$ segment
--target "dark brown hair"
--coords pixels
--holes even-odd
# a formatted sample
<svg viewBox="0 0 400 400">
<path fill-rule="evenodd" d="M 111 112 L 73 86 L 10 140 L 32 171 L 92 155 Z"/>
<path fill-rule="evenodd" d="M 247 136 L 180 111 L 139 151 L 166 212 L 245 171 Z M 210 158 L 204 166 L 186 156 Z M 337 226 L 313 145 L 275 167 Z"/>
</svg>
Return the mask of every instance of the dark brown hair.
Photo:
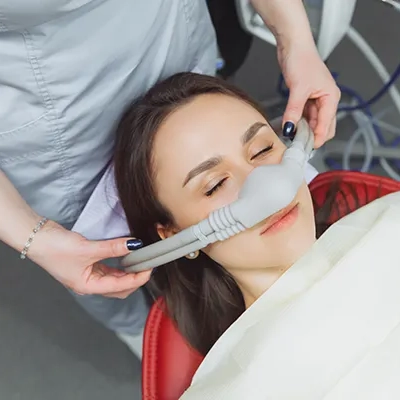
<svg viewBox="0 0 400 400">
<path fill-rule="evenodd" d="M 213 77 L 191 73 L 179 73 L 157 84 L 130 106 L 123 116 L 117 130 L 117 138 L 114 162 L 117 187 L 132 235 L 142 239 L 146 246 L 160 240 L 156 230 L 157 223 L 167 226 L 174 226 L 173 218 L 169 211 L 162 206 L 155 194 L 152 155 L 153 144 L 157 131 L 168 116 L 181 106 L 191 101 L 197 96 L 207 94 L 221 94 L 239 99 L 249 104 L 263 114 L 258 104 L 237 88 L 223 80 Z M 193 260 L 182 258 L 167 265 L 155 269 L 150 282 L 150 287 L 155 296 L 161 295 L 165 300 L 166 310 L 190 345 L 205 355 L 221 335 L 245 310 L 244 300 L 241 292 L 235 281 L 228 272 L 201 251 L 199 256 Z M 317 230 L 320 235 L 328 226 L 326 222 L 332 205 L 327 201 L 323 213 L 319 213 Z M 337 186 L 331 193 L 337 193 Z"/>
<path fill-rule="evenodd" d="M 117 130 L 117 138 L 114 162 L 117 187 L 132 235 L 139 238 L 147 245 L 160 240 L 156 230 L 157 223 L 167 226 L 174 225 L 173 217 L 161 204 L 156 197 L 153 182 L 152 150 L 155 136 L 160 126 L 173 111 L 200 95 L 209 94 L 220 94 L 237 98 L 249 104 L 263 114 L 259 106 L 242 91 L 219 78 L 191 73 L 179 73 L 157 84 L 130 106 L 123 116 Z M 205 354 L 222 334 L 245 309 L 242 293 L 229 273 L 201 251 L 199 256 L 193 260 L 182 258 L 164 267 L 155 268 L 151 280 L 151 287 L 155 294 L 164 296 L 168 314 L 177 325 L 180 332 L 195 349 Z"/>
</svg>

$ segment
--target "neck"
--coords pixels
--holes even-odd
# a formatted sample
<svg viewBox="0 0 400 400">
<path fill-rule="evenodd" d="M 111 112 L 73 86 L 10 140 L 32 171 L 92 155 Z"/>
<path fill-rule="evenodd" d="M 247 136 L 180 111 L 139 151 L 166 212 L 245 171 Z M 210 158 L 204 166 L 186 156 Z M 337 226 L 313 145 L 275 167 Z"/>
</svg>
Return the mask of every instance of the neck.
<svg viewBox="0 0 400 400">
<path fill-rule="evenodd" d="M 265 292 L 289 269 L 291 265 L 286 266 L 276 267 L 271 268 L 252 270 L 247 270 L 235 271 L 234 277 L 238 285 L 242 292 L 244 298 L 246 309 L 248 308 Z"/>
</svg>

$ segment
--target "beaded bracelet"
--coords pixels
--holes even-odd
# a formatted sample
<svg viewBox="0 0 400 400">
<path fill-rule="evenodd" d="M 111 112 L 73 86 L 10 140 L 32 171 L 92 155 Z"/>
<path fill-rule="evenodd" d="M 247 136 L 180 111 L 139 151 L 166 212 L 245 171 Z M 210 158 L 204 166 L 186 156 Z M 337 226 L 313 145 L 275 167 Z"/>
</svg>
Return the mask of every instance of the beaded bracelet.
<svg viewBox="0 0 400 400">
<path fill-rule="evenodd" d="M 23 259 L 25 259 L 30 246 L 31 245 L 36 234 L 46 223 L 49 220 L 45 217 L 41 219 L 35 227 L 29 237 L 23 249 L 20 254 L 20 258 Z"/>
</svg>

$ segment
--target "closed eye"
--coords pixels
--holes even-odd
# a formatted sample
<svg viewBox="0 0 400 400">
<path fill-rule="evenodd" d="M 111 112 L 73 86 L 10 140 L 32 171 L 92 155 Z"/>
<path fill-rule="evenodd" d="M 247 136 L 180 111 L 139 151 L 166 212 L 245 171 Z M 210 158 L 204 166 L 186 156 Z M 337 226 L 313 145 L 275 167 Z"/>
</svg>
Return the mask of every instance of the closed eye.
<svg viewBox="0 0 400 400">
<path fill-rule="evenodd" d="M 225 178 L 218 182 L 218 183 L 205 193 L 206 197 L 210 197 L 217 191 L 222 187 L 228 178 Z M 263 149 L 250 158 L 253 160 L 258 157 L 268 152 L 273 149 L 273 145 L 271 143 L 271 145 Z"/>
<path fill-rule="evenodd" d="M 263 149 L 257 153 L 253 156 L 252 156 L 250 160 L 253 161 L 253 160 L 261 155 L 266 153 L 273 149 L 273 145 L 271 145 Z"/>
<path fill-rule="evenodd" d="M 208 197 L 211 197 L 215 192 L 223 186 L 225 182 L 228 178 L 225 178 L 220 181 L 213 187 L 208 191 L 204 194 Z"/>
<path fill-rule="evenodd" d="M 205 193 L 205 194 L 207 197 L 211 197 L 214 193 L 222 187 L 228 178 L 225 178 L 218 182 L 218 183 Z M 251 161 L 260 156 L 266 153 L 267 153 L 273 149 L 273 144 L 272 144 L 267 147 L 263 149 L 251 157 Z"/>
</svg>

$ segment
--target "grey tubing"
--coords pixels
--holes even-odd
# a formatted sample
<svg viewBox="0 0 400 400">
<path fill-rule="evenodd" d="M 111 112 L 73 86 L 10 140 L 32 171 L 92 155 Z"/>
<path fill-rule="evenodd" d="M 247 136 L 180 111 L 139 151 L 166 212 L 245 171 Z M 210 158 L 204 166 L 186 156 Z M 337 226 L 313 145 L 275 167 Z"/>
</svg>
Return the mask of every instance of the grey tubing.
<svg viewBox="0 0 400 400">
<path fill-rule="evenodd" d="M 214 232 L 208 220 L 203 220 L 198 224 L 186 229 L 185 231 L 190 230 L 194 231 L 197 227 L 204 236 L 202 240 L 196 238 L 200 235 L 193 232 L 189 233 L 187 232 L 184 234 L 188 237 L 189 235 L 194 236 L 196 240 L 190 243 L 184 244 L 179 247 L 175 247 L 171 246 L 167 251 L 160 252 L 160 246 L 157 247 L 153 253 L 153 248 L 154 244 L 145 248 L 149 251 L 141 253 L 138 258 L 136 256 L 139 251 L 130 254 L 121 260 L 121 264 L 127 272 L 137 272 L 162 265 L 184 256 L 190 253 L 204 248 L 213 242 L 224 240 L 246 229 L 239 223 L 237 223 L 233 226 L 226 227 L 226 231 L 221 229 L 217 232 Z M 167 241 L 165 240 L 159 241 L 157 245 Z M 151 251 L 150 257 L 148 254 L 150 249 Z"/>
<path fill-rule="evenodd" d="M 238 200 L 222 208 L 211 213 L 209 217 L 198 224 L 190 227 L 171 237 L 131 253 L 122 260 L 122 264 L 128 272 L 140 271 L 164 264 L 186 255 L 191 252 L 201 249 L 218 240 L 224 240 L 242 231 L 246 228 L 250 228 L 290 204 L 293 200 L 303 180 L 303 167 L 308 159 L 313 147 L 314 136 L 306 121 L 302 120 L 298 123 L 296 135 L 292 143 L 284 154 L 281 164 L 261 166 L 254 169 L 245 182 L 239 194 Z M 260 182 L 274 184 L 273 196 L 271 196 L 271 187 L 267 185 L 260 186 Z M 265 203 L 268 199 L 268 211 L 266 216 Z"/>
<path fill-rule="evenodd" d="M 193 231 L 193 227 L 189 227 L 169 238 L 165 240 L 161 240 L 151 245 L 131 253 L 125 258 L 124 257 L 122 266 L 129 265 L 132 263 L 139 263 L 151 258 L 160 256 L 164 254 L 191 244 L 198 241 L 198 239 Z M 202 225 L 202 233 L 207 236 L 213 232 L 213 230 L 206 219 Z"/>
<path fill-rule="evenodd" d="M 131 253 L 122 260 L 122 266 L 127 266 L 144 262 L 150 258 L 157 258 L 175 251 L 187 246 L 197 243 L 195 250 L 199 250 L 216 241 L 227 239 L 245 229 L 245 227 L 232 217 L 229 206 L 214 211 L 208 218 L 195 225 L 185 229 L 171 237 L 165 240 L 161 240 L 151 245 L 137 251 Z"/>
<path fill-rule="evenodd" d="M 254 193 L 254 188 L 250 186 L 247 191 L 244 191 L 244 197 L 225 207 L 215 212 L 235 215 L 235 217 L 243 222 L 243 225 L 239 223 L 229 226 L 225 224 L 225 231 L 221 222 L 225 219 L 216 217 L 214 219 L 212 213 L 208 219 L 214 220 L 213 224 L 215 231 L 208 235 L 204 235 L 203 241 L 197 240 L 178 248 L 169 248 L 169 250 L 161 254 L 158 252 L 150 257 L 144 258 L 142 253 L 139 258 L 135 256 L 142 250 L 134 251 L 122 260 L 122 266 L 127 267 L 126 272 L 137 272 L 162 265 L 184 256 L 194 251 L 202 249 L 208 245 L 217 241 L 222 241 L 261 222 L 271 215 L 279 211 L 291 203 L 295 197 L 299 187 L 303 180 L 302 168 L 292 160 L 288 160 L 285 165 L 265 166 L 269 173 L 273 174 L 279 184 L 274 186 L 273 194 L 271 197 L 271 185 L 265 185 L 264 192 L 257 196 L 246 196 L 246 193 Z M 259 167 L 251 173 L 259 174 L 261 178 L 256 177 L 249 182 L 259 183 L 262 178 L 264 168 Z M 203 220 L 198 224 L 186 229 L 194 229 L 203 225 L 209 226 L 209 220 Z M 268 215 L 266 215 L 265 206 L 265 199 L 267 195 L 269 199 L 268 204 Z M 150 245 L 147 249 L 152 251 L 154 245 Z M 255 189 L 262 193 L 262 188 L 256 187 Z M 166 242 L 170 239 L 167 239 L 156 243 Z M 253 211 L 250 214 L 249 209 Z"/>
<path fill-rule="evenodd" d="M 125 272 L 138 272 L 146 270 L 163 265 L 175 260 L 183 257 L 187 255 L 192 252 L 200 250 L 206 247 L 203 242 L 197 240 L 197 241 L 184 246 L 153 258 L 147 259 L 137 264 L 133 265 L 126 261 L 122 260 L 129 266 L 125 268 Z M 215 233 L 209 236 L 210 243 L 214 243 L 218 240 Z"/>
<path fill-rule="evenodd" d="M 190 253 L 201 249 L 205 247 L 201 242 L 197 240 L 196 242 L 187 245 L 169 252 L 147 260 L 141 262 L 131 266 L 129 261 L 124 259 L 122 265 L 126 264 L 129 265 L 125 270 L 127 272 L 138 272 L 146 270 L 162 265 L 166 264 L 172 261 L 180 258 L 185 256 Z"/>
<path fill-rule="evenodd" d="M 162 240 L 144 248 L 131 253 L 122 259 L 121 264 L 124 268 L 133 264 L 140 264 L 150 259 L 165 260 L 163 264 L 177 258 L 172 258 L 171 254 L 175 254 L 181 253 L 180 249 L 184 247 L 190 246 L 195 249 L 190 251 L 199 250 L 216 241 L 222 241 L 245 230 L 244 226 L 234 218 L 230 210 L 230 206 L 228 205 L 211 213 L 208 218 L 195 225 L 185 229 L 168 239 Z M 157 265 L 151 265 L 154 267 Z"/>
<path fill-rule="evenodd" d="M 235 229 L 230 227 L 223 231 L 214 232 L 204 237 L 203 241 L 197 240 L 191 243 L 183 245 L 179 248 L 170 248 L 161 254 L 158 250 L 157 255 L 153 252 L 155 245 L 151 245 L 144 249 L 151 250 L 151 257 L 143 253 L 138 257 L 140 250 L 131 253 L 122 260 L 122 265 L 127 272 L 137 272 L 162 265 L 184 256 L 194 251 L 202 249 L 208 245 L 218 240 L 222 241 L 242 231 L 246 228 L 250 228 L 264 220 L 269 215 L 265 215 L 265 195 L 255 196 L 247 196 L 218 211 L 224 211 L 229 208 L 232 213 L 239 219 L 243 221 L 244 226 L 237 224 Z M 269 195 L 268 214 L 272 215 L 291 203 L 295 197 L 299 187 L 303 179 L 302 168 L 292 161 L 288 161 L 285 166 L 279 165 L 273 166 L 275 171 L 268 169 L 280 183 L 274 187 L 273 196 Z M 260 166 L 252 172 L 259 173 L 261 177 L 263 171 Z M 197 226 L 208 223 L 208 219 L 200 222 Z M 270 184 L 264 188 L 267 192 L 271 190 Z M 156 243 L 157 245 L 170 240 L 166 239 Z M 259 182 L 256 176 L 252 182 Z M 195 225 L 185 230 L 186 231 L 195 228 Z M 255 192 L 250 186 L 249 193 Z M 195 234 L 186 232 L 187 236 Z M 247 211 L 251 209 L 251 214 Z M 219 227 L 215 227 L 217 231 Z"/>
</svg>

